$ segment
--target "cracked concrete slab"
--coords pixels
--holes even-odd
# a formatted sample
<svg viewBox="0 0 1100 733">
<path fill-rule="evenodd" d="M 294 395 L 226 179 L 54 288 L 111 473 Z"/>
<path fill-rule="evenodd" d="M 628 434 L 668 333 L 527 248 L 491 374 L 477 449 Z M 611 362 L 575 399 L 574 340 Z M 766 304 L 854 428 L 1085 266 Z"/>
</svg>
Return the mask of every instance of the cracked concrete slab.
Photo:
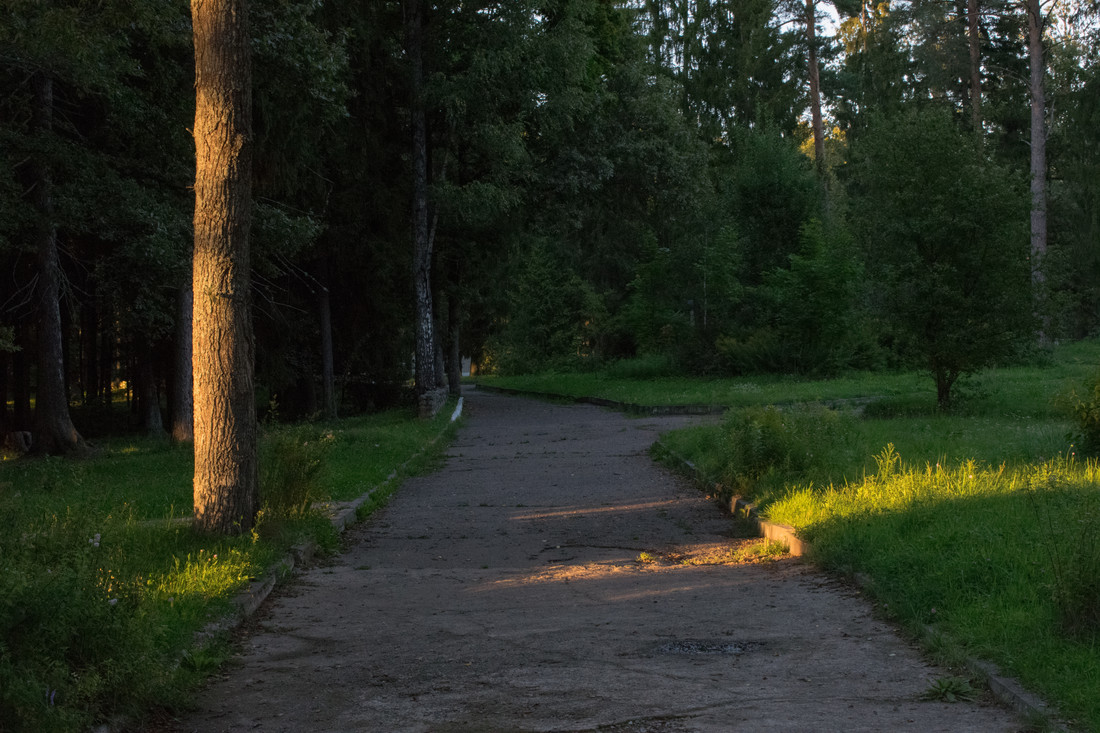
<svg viewBox="0 0 1100 733">
<path fill-rule="evenodd" d="M 1014 714 L 994 704 L 921 701 L 930 681 L 948 674 L 930 665 L 853 590 L 793 558 L 765 564 L 737 564 L 732 553 L 744 542 L 735 522 L 685 481 L 651 462 L 646 451 L 660 432 L 704 418 L 632 417 L 590 406 L 564 406 L 477 392 L 466 396 L 466 419 L 440 471 L 405 482 L 388 507 L 350 531 L 346 553 L 303 574 L 265 605 L 230 669 L 203 692 L 196 713 L 176 722 L 175 731 L 637 731 L 1014 731 L 1026 728 Z"/>
</svg>

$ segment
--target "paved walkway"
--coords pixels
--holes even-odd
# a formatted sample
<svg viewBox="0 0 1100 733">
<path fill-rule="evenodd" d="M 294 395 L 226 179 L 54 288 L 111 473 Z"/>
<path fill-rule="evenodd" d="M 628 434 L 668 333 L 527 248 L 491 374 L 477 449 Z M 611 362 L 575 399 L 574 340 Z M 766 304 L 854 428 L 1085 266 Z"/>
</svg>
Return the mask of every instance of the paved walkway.
<svg viewBox="0 0 1100 733">
<path fill-rule="evenodd" d="M 645 452 L 661 431 L 689 423 L 685 418 L 632 418 L 591 406 L 561 406 L 474 391 L 466 396 L 466 421 L 441 471 L 406 482 L 388 507 L 350 532 L 348 552 L 296 580 L 263 611 L 237 662 L 200 697 L 201 711 L 177 724 L 177 731 L 850 731 L 1012 731 L 1024 728 L 1014 716 L 996 705 L 920 701 L 930 681 L 947 674 L 926 664 L 860 597 L 795 559 L 757 565 L 732 563 L 730 551 L 746 541 L 732 536 L 733 521 L 686 482 L 653 464 Z"/>
</svg>

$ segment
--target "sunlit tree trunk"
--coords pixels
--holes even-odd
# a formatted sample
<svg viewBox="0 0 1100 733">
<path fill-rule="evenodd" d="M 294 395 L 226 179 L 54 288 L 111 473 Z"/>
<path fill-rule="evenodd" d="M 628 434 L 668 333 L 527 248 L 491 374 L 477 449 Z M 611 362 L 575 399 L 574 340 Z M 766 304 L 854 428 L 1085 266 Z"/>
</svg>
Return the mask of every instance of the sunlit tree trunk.
<svg viewBox="0 0 1100 733">
<path fill-rule="evenodd" d="M 32 161 L 33 205 L 39 221 L 36 229 L 37 299 L 38 313 L 37 334 L 38 338 L 34 430 L 34 448 L 37 453 L 64 454 L 86 450 L 86 445 L 71 420 L 65 377 L 62 322 L 59 302 L 61 273 L 57 242 L 57 232 L 53 217 L 52 182 L 49 167 L 43 159 Z M 36 73 L 32 81 L 34 94 L 33 116 L 35 131 L 44 136 L 50 132 L 53 122 L 53 82 L 46 74 Z"/>
<path fill-rule="evenodd" d="M 1030 247 L 1032 283 L 1035 299 L 1035 309 L 1040 319 L 1039 341 L 1044 342 L 1049 336 L 1045 315 L 1046 309 L 1043 294 L 1045 283 L 1043 268 L 1047 247 L 1047 184 L 1045 76 L 1045 63 L 1043 45 L 1044 18 L 1040 0 L 1026 0 L 1026 9 L 1028 17 L 1028 40 L 1030 71 L 1031 127 L 1030 191 L 1031 195 L 1031 243 Z"/>
<path fill-rule="evenodd" d="M 196 110 L 194 130 L 196 153 L 193 276 L 194 501 L 195 525 L 201 531 L 231 534 L 252 529 L 258 507 L 255 397 L 253 391 L 254 348 L 251 315 L 249 239 L 251 186 L 251 83 L 247 8 L 244 0 L 191 0 L 196 68 Z"/>
</svg>

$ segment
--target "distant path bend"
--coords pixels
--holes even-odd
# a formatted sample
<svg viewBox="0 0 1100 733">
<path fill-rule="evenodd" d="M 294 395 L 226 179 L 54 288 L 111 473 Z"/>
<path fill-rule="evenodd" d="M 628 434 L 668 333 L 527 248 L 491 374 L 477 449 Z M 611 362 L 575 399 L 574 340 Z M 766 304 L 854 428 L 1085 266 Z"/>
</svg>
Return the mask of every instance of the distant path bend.
<svg viewBox="0 0 1100 733">
<path fill-rule="evenodd" d="M 690 418 L 632 418 L 591 406 L 562 406 L 474 391 L 466 395 L 465 420 L 444 466 L 434 474 L 408 480 L 385 509 L 350 532 L 350 549 L 330 564 L 312 569 L 269 604 L 229 673 L 209 686 L 200 700 L 201 711 L 178 723 L 177 731 L 665 731 L 1012 731 L 1024 728 L 1010 713 L 993 705 L 920 701 L 930 681 L 947 674 L 928 665 L 856 595 L 796 560 L 744 566 L 730 563 L 730 550 L 744 541 L 731 536 L 732 520 L 686 482 L 655 465 L 646 454 L 659 432 L 690 423 Z"/>
</svg>

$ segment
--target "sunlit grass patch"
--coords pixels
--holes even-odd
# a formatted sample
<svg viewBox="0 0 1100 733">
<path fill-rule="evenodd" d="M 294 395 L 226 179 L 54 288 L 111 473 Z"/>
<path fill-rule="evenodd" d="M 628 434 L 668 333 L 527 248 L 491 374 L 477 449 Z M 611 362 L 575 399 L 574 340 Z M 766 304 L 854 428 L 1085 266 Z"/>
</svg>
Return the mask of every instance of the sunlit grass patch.
<svg viewBox="0 0 1100 733">
<path fill-rule="evenodd" d="M 796 527 L 811 544 L 813 558 L 830 569 L 871 577 L 869 590 L 889 614 L 916 631 L 932 627 L 975 655 L 991 659 L 1092 728 L 1100 727 L 1100 700 L 1094 695 L 1100 681 L 1100 587 L 1095 580 L 1100 567 L 1096 551 L 1100 536 L 1100 469 L 1096 462 L 1064 457 L 1013 467 L 981 465 L 973 461 L 913 467 L 889 448 L 878 455 L 878 470 L 853 483 L 820 487 L 792 485 L 788 494 L 764 507 L 769 519 Z"/>
</svg>

